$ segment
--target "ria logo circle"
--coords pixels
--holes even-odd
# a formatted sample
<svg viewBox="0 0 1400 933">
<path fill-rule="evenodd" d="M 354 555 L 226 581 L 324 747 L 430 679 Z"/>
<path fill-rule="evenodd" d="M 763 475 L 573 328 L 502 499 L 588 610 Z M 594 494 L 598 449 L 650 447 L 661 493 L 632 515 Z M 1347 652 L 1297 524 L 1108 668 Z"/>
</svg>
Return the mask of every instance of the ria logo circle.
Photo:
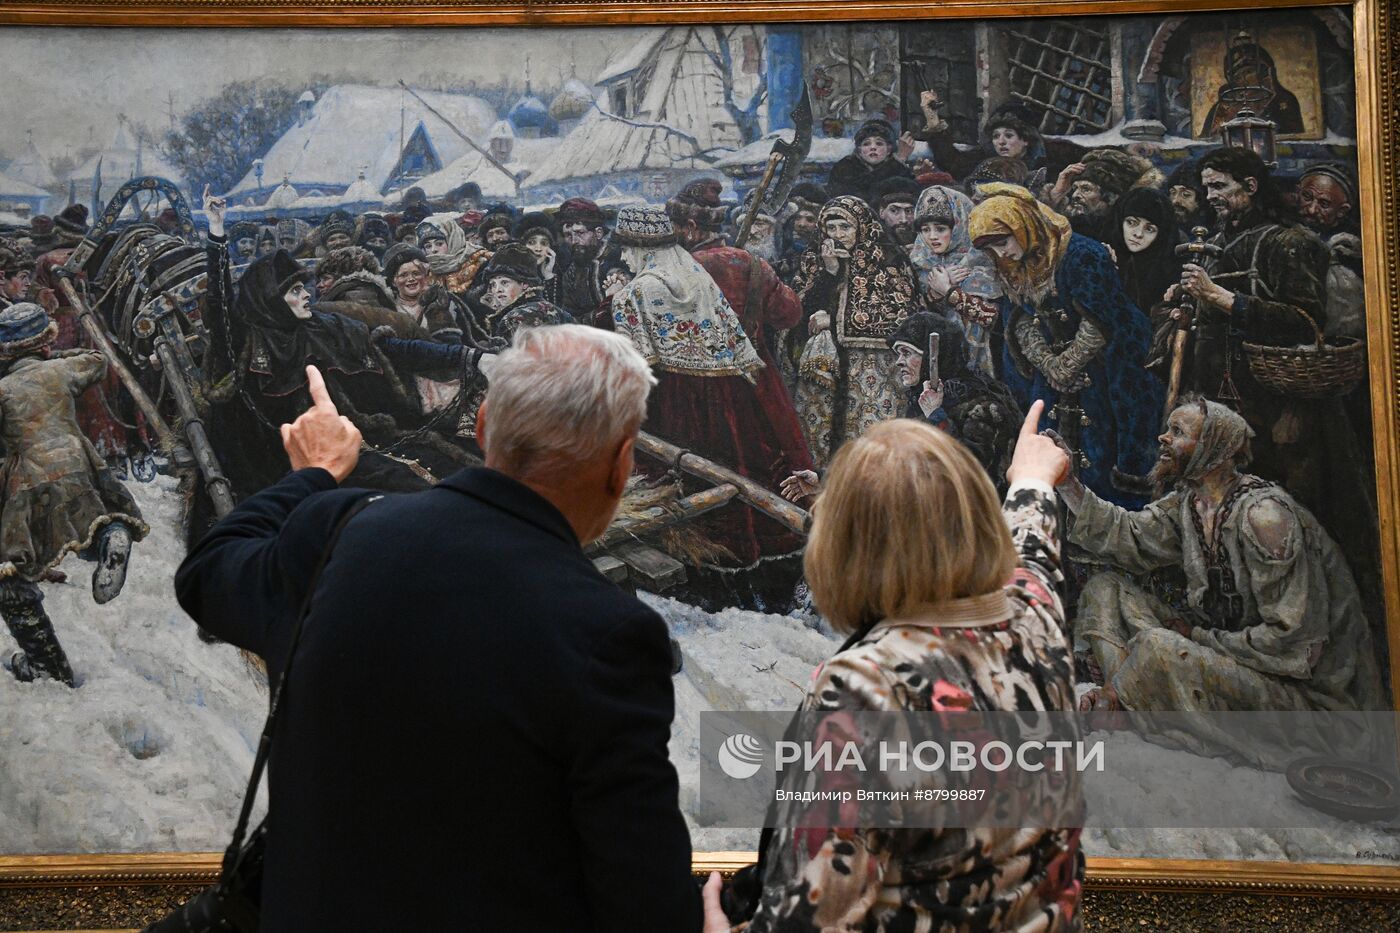
<svg viewBox="0 0 1400 933">
<path fill-rule="evenodd" d="M 764 745 L 750 734 L 738 733 L 727 738 L 718 751 L 717 760 L 724 773 L 731 778 L 741 780 L 749 778 L 758 772 L 762 766 L 764 754 Z"/>
</svg>

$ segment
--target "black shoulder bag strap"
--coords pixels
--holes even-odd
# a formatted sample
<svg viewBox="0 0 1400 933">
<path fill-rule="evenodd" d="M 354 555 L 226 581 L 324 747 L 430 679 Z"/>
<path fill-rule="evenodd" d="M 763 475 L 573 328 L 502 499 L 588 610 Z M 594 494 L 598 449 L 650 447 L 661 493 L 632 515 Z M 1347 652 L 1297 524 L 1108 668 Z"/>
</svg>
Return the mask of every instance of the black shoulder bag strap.
<svg viewBox="0 0 1400 933">
<path fill-rule="evenodd" d="M 762 896 L 764 875 L 766 871 L 768 850 L 776 830 L 776 811 L 771 805 L 760 833 L 756 863 L 738 870 L 721 895 L 722 908 L 731 922 L 735 924 L 751 920 L 760 904 Z M 856 645 L 870 634 L 877 622 L 864 624 L 845 640 L 835 654 L 839 654 Z M 796 737 L 792 730 L 796 727 L 801 712 L 800 708 L 795 714 L 784 737 L 790 739 Z"/>
<path fill-rule="evenodd" d="M 372 502 L 383 497 L 375 494 L 357 500 L 337 522 L 311 576 L 291 634 L 285 661 L 270 701 L 270 707 L 259 742 L 252 771 L 232 839 L 224 855 L 222 868 L 225 879 L 235 869 L 244 851 L 243 841 L 259 784 L 269 756 L 272 736 L 289 680 L 289 676 L 304 622 L 309 612 L 313 596 L 321 575 L 343 531 L 350 521 Z"/>
</svg>

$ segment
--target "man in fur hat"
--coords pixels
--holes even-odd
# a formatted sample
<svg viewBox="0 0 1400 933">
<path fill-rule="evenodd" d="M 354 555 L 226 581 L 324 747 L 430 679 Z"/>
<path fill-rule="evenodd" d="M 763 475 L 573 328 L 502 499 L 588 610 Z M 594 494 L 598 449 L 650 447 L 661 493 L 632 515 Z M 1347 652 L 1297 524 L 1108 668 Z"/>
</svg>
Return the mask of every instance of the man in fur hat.
<svg viewBox="0 0 1400 933">
<path fill-rule="evenodd" d="M 513 225 L 513 216 L 508 210 L 500 209 L 489 212 L 481 222 L 479 229 L 482 244 L 487 250 L 494 251 L 504 245 L 513 241 L 512 229 Z"/>
<path fill-rule="evenodd" d="M 361 220 L 357 241 L 357 245 L 369 250 L 377 258 L 381 260 L 388 249 L 392 238 L 392 234 L 388 223 L 382 216 L 374 215 L 365 215 Z"/>
<path fill-rule="evenodd" d="M 88 232 L 88 209 L 82 204 L 71 204 L 64 208 L 54 220 L 54 233 L 57 248 L 71 248 L 76 246 Z"/>
<path fill-rule="evenodd" d="M 346 210 L 334 210 L 325 218 L 316 232 L 320 247 L 316 251 L 316 256 L 323 257 L 334 251 L 353 245 L 356 231 L 354 219 Z"/>
<path fill-rule="evenodd" d="M 379 262 L 369 250 L 356 246 L 348 246 L 333 251 L 318 263 L 315 270 L 316 300 L 313 307 L 316 311 L 339 314 L 359 321 L 372 329 L 383 324 L 396 325 L 396 335 L 402 337 L 428 337 L 414 328 L 406 328 L 388 286 L 380 272 Z"/>
<path fill-rule="evenodd" d="M 899 177 L 887 179 L 875 185 L 872 193 L 875 199 L 873 203 L 878 216 L 896 244 L 908 252 L 915 242 L 914 209 L 920 189 L 914 179 Z"/>
<path fill-rule="evenodd" d="M 421 187 L 413 186 L 406 191 L 402 200 L 400 212 L 404 223 L 414 226 L 433 213 L 433 209 L 429 203 L 425 193 Z"/>
<path fill-rule="evenodd" d="M 1048 193 L 1047 201 L 1068 217 L 1075 232 L 1105 243 L 1110 238 L 1114 204 L 1121 195 L 1134 186 L 1151 185 L 1160 180 L 1160 174 L 1148 160 L 1111 148 L 1099 148 L 1086 153 L 1082 161 L 1066 167 Z"/>
<path fill-rule="evenodd" d="M 826 187 L 829 196 L 852 195 L 871 202 L 874 185 L 889 178 L 898 177 L 913 178 L 911 169 L 896 157 L 897 135 L 894 128 L 886 119 L 873 118 L 866 121 L 857 130 L 854 137 L 854 152 L 838 161 L 831 170 Z"/>
<path fill-rule="evenodd" d="M 579 197 L 563 201 L 555 215 L 555 221 L 569 253 L 567 262 L 558 270 L 560 305 L 581 322 L 593 322 L 598 315 L 606 316 L 608 300 L 631 278 L 622 265 L 616 249 L 610 245 L 607 215 L 593 201 Z"/>
<path fill-rule="evenodd" d="M 72 551 L 96 562 L 91 582 L 93 599 L 102 605 L 116 597 L 124 585 L 131 545 L 149 533 L 138 507 L 79 428 L 74 400 L 99 382 L 107 371 L 106 358 L 99 350 L 50 351 L 59 329 L 40 305 L 21 302 L 0 311 L 0 430 L 7 456 L 0 523 L 0 612 L 19 648 L 4 664 L 15 677 L 24 683 L 44 676 L 75 687 L 75 677 L 42 604 L 44 598 L 37 585 Z"/>
<path fill-rule="evenodd" d="M 30 226 L 31 253 L 36 259 L 56 246 L 56 239 L 54 233 L 54 220 L 52 216 L 44 214 L 38 214 L 31 218 Z"/>
<path fill-rule="evenodd" d="M 0 307 L 7 306 L 16 302 L 25 300 L 30 290 L 35 263 L 34 259 L 14 241 L 0 238 Z"/>
<path fill-rule="evenodd" d="M 475 209 L 480 206 L 482 199 L 482 192 L 479 184 L 472 182 L 466 182 L 449 190 L 442 198 L 447 211 L 462 212 Z"/>
<path fill-rule="evenodd" d="M 507 243 L 494 252 L 482 275 L 486 287 L 479 300 L 486 309 L 481 319 L 484 330 L 492 337 L 509 343 L 518 329 L 529 327 L 576 323 L 569 314 L 541 297 L 540 292 L 544 284 L 536 259 L 526 247 L 516 243 Z"/>
</svg>

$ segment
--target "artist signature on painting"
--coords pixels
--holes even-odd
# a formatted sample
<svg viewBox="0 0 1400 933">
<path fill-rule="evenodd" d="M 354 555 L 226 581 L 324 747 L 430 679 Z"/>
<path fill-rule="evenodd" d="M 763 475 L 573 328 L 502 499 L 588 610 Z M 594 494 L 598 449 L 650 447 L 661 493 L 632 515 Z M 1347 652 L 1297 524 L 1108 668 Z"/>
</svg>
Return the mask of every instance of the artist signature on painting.
<svg viewBox="0 0 1400 933">
<path fill-rule="evenodd" d="M 1373 850 L 1357 850 L 1355 858 L 1362 859 L 1376 859 L 1400 862 L 1400 852 L 1380 852 Z"/>
</svg>

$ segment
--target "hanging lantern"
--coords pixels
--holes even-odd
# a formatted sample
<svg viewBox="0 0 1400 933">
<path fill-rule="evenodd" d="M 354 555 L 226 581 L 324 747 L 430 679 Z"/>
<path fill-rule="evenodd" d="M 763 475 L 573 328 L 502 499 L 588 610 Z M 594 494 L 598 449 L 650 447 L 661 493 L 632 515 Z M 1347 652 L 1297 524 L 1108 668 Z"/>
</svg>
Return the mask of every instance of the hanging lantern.
<svg viewBox="0 0 1400 933">
<path fill-rule="evenodd" d="M 1263 72 L 1262 49 L 1248 30 L 1241 30 L 1230 42 L 1225 64 L 1227 87 L 1220 93 L 1220 105 L 1226 113 L 1235 112 L 1233 118 L 1219 125 L 1223 146 L 1252 149 L 1271 169 L 1277 167 L 1275 148 L 1277 123 L 1258 114 L 1266 109 L 1275 92 L 1260 83 Z"/>
<path fill-rule="evenodd" d="M 1276 125 L 1273 121 L 1257 116 L 1251 109 L 1242 109 L 1235 118 L 1221 125 L 1221 137 L 1223 146 L 1245 148 L 1254 151 L 1270 169 L 1277 168 L 1275 144 Z"/>
</svg>

